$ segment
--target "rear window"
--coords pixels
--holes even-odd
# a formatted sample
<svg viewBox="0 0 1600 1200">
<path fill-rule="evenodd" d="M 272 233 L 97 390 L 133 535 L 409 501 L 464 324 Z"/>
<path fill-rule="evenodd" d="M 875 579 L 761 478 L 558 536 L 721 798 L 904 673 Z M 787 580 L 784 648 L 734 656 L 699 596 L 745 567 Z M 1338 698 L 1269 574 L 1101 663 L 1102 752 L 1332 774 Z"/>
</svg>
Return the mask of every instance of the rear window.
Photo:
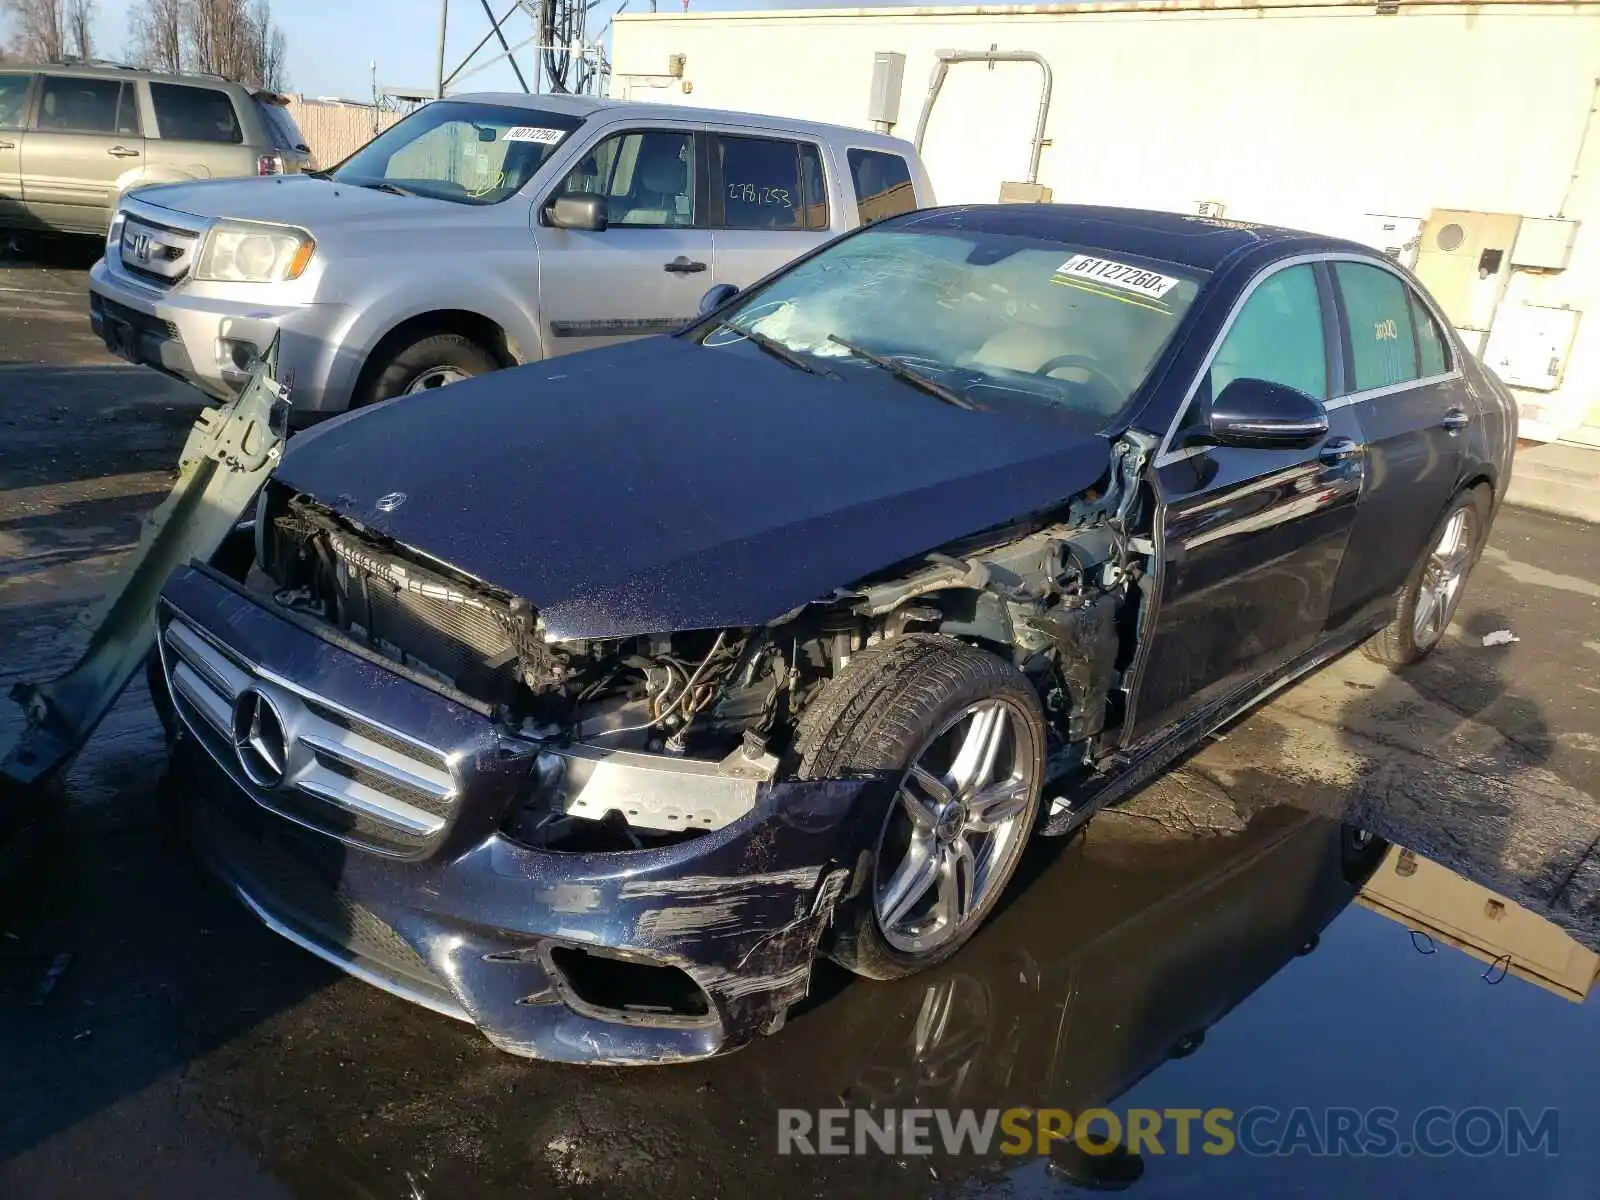
<svg viewBox="0 0 1600 1200">
<path fill-rule="evenodd" d="M 913 210 L 918 207 L 909 166 L 902 156 L 881 152 L 852 149 L 847 154 L 860 220 L 865 224 Z"/>
<path fill-rule="evenodd" d="M 278 149 L 304 152 L 309 150 L 303 134 L 286 106 L 265 101 L 258 98 L 255 102 L 257 110 L 269 132 L 274 147 Z"/>
<path fill-rule="evenodd" d="M 224 91 L 207 87 L 151 82 L 150 88 L 160 136 L 164 139 L 233 144 L 240 144 L 245 140 L 231 97 Z"/>
<path fill-rule="evenodd" d="M 819 150 L 815 145 L 787 140 L 725 135 L 717 139 L 724 195 L 724 227 L 732 229 L 819 230 L 828 228 L 829 219 Z"/>
</svg>

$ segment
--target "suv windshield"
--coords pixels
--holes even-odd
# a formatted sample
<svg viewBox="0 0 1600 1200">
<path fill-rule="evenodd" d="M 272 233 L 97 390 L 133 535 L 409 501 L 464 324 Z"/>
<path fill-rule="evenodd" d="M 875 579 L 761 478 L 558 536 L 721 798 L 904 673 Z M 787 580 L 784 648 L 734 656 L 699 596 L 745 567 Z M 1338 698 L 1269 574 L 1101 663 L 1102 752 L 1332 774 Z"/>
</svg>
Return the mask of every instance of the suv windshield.
<svg viewBox="0 0 1600 1200">
<path fill-rule="evenodd" d="M 782 275 L 729 309 L 696 335 L 703 345 L 753 351 L 747 330 L 836 371 L 881 371 L 861 350 L 899 366 L 902 382 L 937 385 L 979 407 L 1015 409 L 1099 429 L 1126 407 L 1193 301 L 1206 275 L 1186 267 L 1059 241 L 963 229 L 913 230 L 879 227 L 847 238 Z"/>
<path fill-rule="evenodd" d="M 501 203 L 522 188 L 565 137 L 582 122 L 580 117 L 525 108 L 456 101 L 440 101 L 428 105 L 383 133 L 338 166 L 331 177 L 347 184 L 414 194 L 466 204 Z"/>
</svg>

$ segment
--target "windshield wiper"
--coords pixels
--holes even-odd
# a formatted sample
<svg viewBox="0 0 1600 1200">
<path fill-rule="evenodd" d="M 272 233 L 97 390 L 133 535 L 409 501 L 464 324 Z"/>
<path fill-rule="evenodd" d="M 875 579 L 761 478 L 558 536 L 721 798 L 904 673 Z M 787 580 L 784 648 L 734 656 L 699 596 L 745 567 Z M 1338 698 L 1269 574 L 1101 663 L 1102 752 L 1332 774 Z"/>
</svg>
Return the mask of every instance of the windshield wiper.
<svg viewBox="0 0 1600 1200">
<path fill-rule="evenodd" d="M 356 182 L 356 186 L 368 189 L 381 191 L 396 195 L 412 197 L 417 195 L 417 193 L 386 181 L 376 180 Z"/>
<path fill-rule="evenodd" d="M 735 325 L 729 322 L 720 322 L 719 327 L 731 329 L 740 334 L 766 353 L 795 368 L 814 375 L 826 375 L 826 371 L 809 362 L 799 354 L 777 340 L 755 330 Z"/>
<path fill-rule="evenodd" d="M 839 345 L 852 354 L 888 372 L 896 378 L 949 404 L 968 411 L 979 411 L 979 406 L 960 394 L 897 360 L 879 355 L 854 344 L 834 334 L 828 334 L 829 341 Z"/>
</svg>

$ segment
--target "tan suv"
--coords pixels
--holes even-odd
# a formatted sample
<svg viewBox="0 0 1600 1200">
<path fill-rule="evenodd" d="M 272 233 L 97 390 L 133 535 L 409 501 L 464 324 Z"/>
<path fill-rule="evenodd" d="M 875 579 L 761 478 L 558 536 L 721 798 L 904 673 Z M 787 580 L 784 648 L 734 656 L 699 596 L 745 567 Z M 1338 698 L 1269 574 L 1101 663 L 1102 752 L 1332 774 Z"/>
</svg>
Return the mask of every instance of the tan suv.
<svg viewBox="0 0 1600 1200">
<path fill-rule="evenodd" d="M 0 67 L 0 228 L 104 235 L 121 195 L 142 184 L 302 172 L 312 165 L 309 151 L 282 97 L 209 76 L 171 76 L 111 67 L 53 66 Z"/>
</svg>

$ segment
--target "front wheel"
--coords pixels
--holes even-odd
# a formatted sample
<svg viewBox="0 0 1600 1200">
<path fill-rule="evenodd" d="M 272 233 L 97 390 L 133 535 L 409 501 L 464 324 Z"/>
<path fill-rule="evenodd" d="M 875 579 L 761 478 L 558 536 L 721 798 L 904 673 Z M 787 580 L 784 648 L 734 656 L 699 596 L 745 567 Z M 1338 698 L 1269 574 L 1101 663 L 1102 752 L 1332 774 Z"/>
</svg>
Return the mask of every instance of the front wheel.
<svg viewBox="0 0 1600 1200">
<path fill-rule="evenodd" d="M 388 355 L 368 372 L 368 380 L 357 399 L 358 405 L 366 405 L 399 396 L 432 390 L 497 370 L 500 365 L 489 351 L 466 337 L 453 333 L 436 333 L 419 338 Z"/>
<path fill-rule="evenodd" d="M 815 778 L 855 773 L 883 773 L 896 779 L 895 791 L 875 820 L 876 838 L 868 860 L 858 869 L 854 890 L 836 909 L 828 956 L 857 974 L 882 980 L 907 976 L 950 958 L 982 925 L 1010 881 L 1037 818 L 1044 771 L 1045 721 L 1039 701 L 1027 678 L 1006 661 L 947 637 L 908 634 L 857 656 L 802 722 L 800 775 Z"/>
<path fill-rule="evenodd" d="M 1469 574 L 1480 555 L 1488 532 L 1490 499 L 1486 488 L 1477 487 L 1458 494 L 1444 513 L 1434 531 L 1427 551 L 1413 570 L 1397 602 L 1392 622 L 1369 641 L 1364 649 L 1369 657 L 1392 666 L 1410 665 L 1427 656 L 1438 645 L 1455 614 Z"/>
</svg>

